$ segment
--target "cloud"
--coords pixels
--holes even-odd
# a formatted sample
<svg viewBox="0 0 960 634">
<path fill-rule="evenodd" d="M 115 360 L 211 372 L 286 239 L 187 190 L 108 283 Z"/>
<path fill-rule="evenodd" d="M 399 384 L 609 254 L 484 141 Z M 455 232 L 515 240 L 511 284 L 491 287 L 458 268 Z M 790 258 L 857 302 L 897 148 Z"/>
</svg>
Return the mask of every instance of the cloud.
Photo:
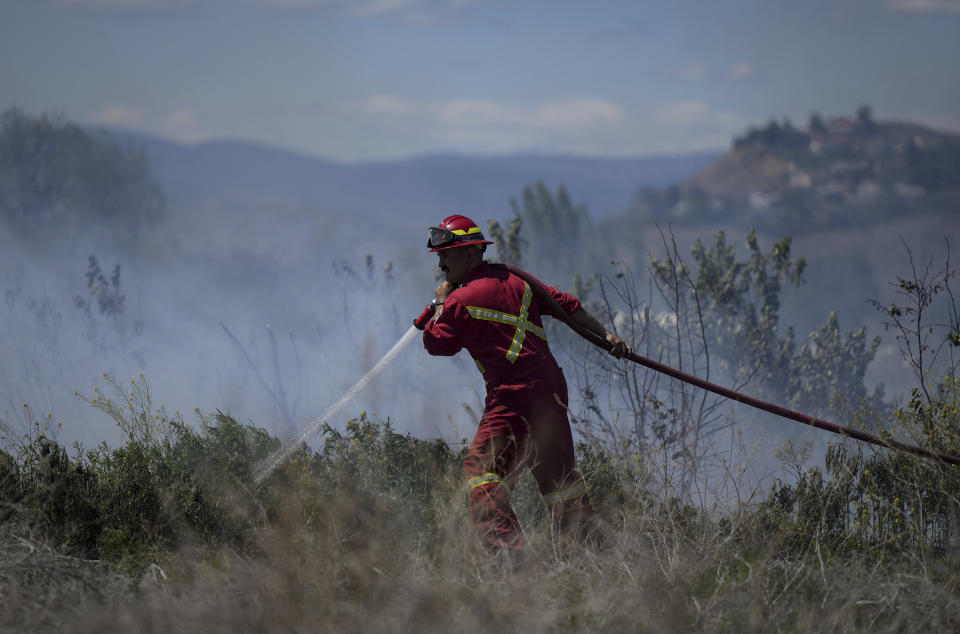
<svg viewBox="0 0 960 634">
<path fill-rule="evenodd" d="M 161 130 L 165 131 L 165 135 L 183 141 L 197 141 L 202 140 L 208 136 L 203 130 L 199 120 L 195 113 L 191 110 L 184 108 L 179 108 L 160 117 Z"/>
<path fill-rule="evenodd" d="M 681 78 L 693 81 L 698 81 L 704 79 L 707 74 L 707 68 L 705 64 L 701 62 L 697 62 L 678 69 L 678 74 Z"/>
<path fill-rule="evenodd" d="M 622 119 L 623 113 L 620 107 L 609 101 L 594 99 L 576 99 L 567 101 L 546 103 L 535 110 L 535 120 L 538 125 L 550 127 L 560 126 L 564 127 L 615 124 Z"/>
<path fill-rule="evenodd" d="M 414 102 L 393 96 L 385 95 L 375 95 L 363 100 L 346 103 L 342 105 L 341 109 L 346 111 L 353 110 L 372 115 L 406 115 L 415 114 L 423 110 L 423 106 L 417 106 Z"/>
<path fill-rule="evenodd" d="M 461 99 L 444 102 L 420 102 L 387 95 L 375 95 L 364 100 L 343 104 L 342 111 L 356 110 L 365 114 L 432 118 L 446 125 L 459 126 L 527 126 L 547 128 L 555 127 L 586 126 L 606 122 L 616 122 L 622 115 L 621 109 L 611 102 L 597 99 L 573 99 L 549 102 L 533 107 L 509 106 L 486 100 Z"/>
<path fill-rule="evenodd" d="M 289 9 L 309 9 L 325 7 L 330 7 L 347 8 L 370 4 L 377 0 L 370 0 L 365 1 L 357 0 L 233 0 L 236 4 L 253 5 L 284 10 Z"/>
<path fill-rule="evenodd" d="M 707 64 L 703 62 L 696 62 L 676 69 L 676 75 L 682 79 L 690 81 L 701 81 L 711 76 L 711 72 Z M 743 80 L 749 78 L 754 74 L 754 70 L 751 64 L 745 61 L 738 61 L 730 66 L 727 70 L 726 75 L 729 78 L 735 80 Z"/>
<path fill-rule="evenodd" d="M 133 107 L 116 105 L 110 105 L 102 107 L 92 118 L 91 122 L 99 125 L 134 128 L 142 125 L 146 119 L 146 114 L 142 109 Z"/>
<path fill-rule="evenodd" d="M 582 97 L 548 101 L 533 105 L 518 105 L 478 99 L 459 99 L 441 102 L 416 101 L 388 95 L 376 95 L 360 101 L 343 104 L 341 110 L 345 115 L 359 117 L 358 129 L 378 131 L 378 138 L 385 139 L 403 155 L 403 146 L 470 153 L 533 151 L 601 155 L 641 154 L 659 152 L 678 152 L 727 147 L 734 135 L 741 133 L 747 123 L 746 118 L 737 114 L 715 109 L 696 101 L 670 102 L 654 108 L 633 110 L 608 100 Z"/>
<path fill-rule="evenodd" d="M 698 101 L 687 100 L 670 102 L 660 105 L 652 110 L 653 121 L 659 125 L 677 128 L 689 128 L 709 126 L 727 126 L 741 123 L 741 116 L 734 114 L 712 109 L 708 105 Z"/>
<path fill-rule="evenodd" d="M 888 0 L 887 7 L 892 10 L 897 11 L 940 13 L 960 13 L 960 0 Z"/>
<path fill-rule="evenodd" d="M 228 0 L 236 4 L 260 6 L 280 10 L 304 10 L 325 8 L 338 10 L 344 15 L 354 17 L 372 17 L 390 14 L 400 14 L 412 19 L 426 20 L 438 11 L 462 8 L 488 0 Z M 174 11 L 199 6 L 202 0 L 48 0 L 58 6 L 74 7 L 134 13 L 139 12 L 161 12 Z"/>
<path fill-rule="evenodd" d="M 403 10 L 419 8 L 420 3 L 416 0 L 368 0 L 363 2 L 350 2 L 347 11 L 348 15 L 359 17 L 369 17 L 398 12 Z"/>
<path fill-rule="evenodd" d="M 390 14 L 402 14 L 409 18 L 424 19 L 430 15 L 426 12 L 452 8 L 457 9 L 480 2 L 485 0 L 232 0 L 236 2 L 282 9 L 306 9 L 326 7 L 336 8 L 342 11 L 345 15 L 355 17 L 372 17 Z"/>
<path fill-rule="evenodd" d="M 214 135 L 204 128 L 199 119 L 191 109 L 179 108 L 163 113 L 153 113 L 138 107 L 125 105 L 105 105 L 88 120 L 94 125 L 129 129 L 156 135 L 182 142 L 198 142 L 210 138 Z"/>
<path fill-rule="evenodd" d="M 602 150 L 596 140 L 611 136 L 624 116 L 622 108 L 616 104 L 602 99 L 578 98 L 551 101 L 531 106 L 522 106 L 479 99 L 458 99 L 440 102 L 417 101 L 386 95 L 377 95 L 360 101 L 343 104 L 341 112 L 358 114 L 370 119 L 370 123 L 398 135 L 398 129 L 417 138 L 420 143 L 426 140 L 439 149 L 453 149 L 471 152 L 497 152 L 536 148 L 552 151 L 562 148 L 569 151 L 596 152 Z"/>
<path fill-rule="evenodd" d="M 728 75 L 731 79 L 740 80 L 748 78 L 754 74 L 754 70 L 748 62 L 744 61 L 740 61 L 731 66 L 728 71 Z"/>
<path fill-rule="evenodd" d="M 657 141 L 677 152 L 727 147 L 734 136 L 742 132 L 748 123 L 748 119 L 738 113 L 713 108 L 702 102 L 691 100 L 664 103 L 652 109 L 648 114 L 649 118 L 658 129 Z"/>
<path fill-rule="evenodd" d="M 197 0 L 54 0 L 54 4 L 61 6 L 115 11 L 129 13 L 161 13 L 181 10 L 196 5 Z"/>
</svg>

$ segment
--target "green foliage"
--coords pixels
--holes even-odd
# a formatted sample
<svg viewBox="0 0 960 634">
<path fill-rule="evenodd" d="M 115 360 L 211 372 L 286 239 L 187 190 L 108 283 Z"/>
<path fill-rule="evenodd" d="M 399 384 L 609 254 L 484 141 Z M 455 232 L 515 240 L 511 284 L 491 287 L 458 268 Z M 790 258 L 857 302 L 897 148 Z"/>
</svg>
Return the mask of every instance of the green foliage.
<svg viewBox="0 0 960 634">
<path fill-rule="evenodd" d="M 623 508 L 628 498 L 628 480 L 625 475 L 622 468 L 616 464 L 610 455 L 595 445 L 580 442 L 576 444 L 577 467 L 584 479 L 590 500 L 596 512 L 602 517 L 612 519 Z"/>
<path fill-rule="evenodd" d="M 290 460 L 281 471 L 288 477 L 295 476 L 318 496 L 314 502 L 322 506 L 332 504 L 335 499 L 348 498 L 351 502 L 349 526 L 357 531 L 383 510 L 395 520 L 397 529 L 406 531 L 418 538 L 433 539 L 438 527 L 438 514 L 449 492 L 445 486 L 447 476 L 451 471 L 460 469 L 460 463 L 447 444 L 440 440 L 428 441 L 397 433 L 388 421 L 381 423 L 371 420 L 364 411 L 359 418 L 349 420 L 342 433 L 325 423 L 321 430 L 324 440 L 323 446 L 315 453 L 304 452 Z M 318 516 L 322 509 L 313 509 Z"/>
<path fill-rule="evenodd" d="M 110 347 L 113 339 L 118 338 L 121 346 L 129 343 L 128 328 L 136 338 L 143 334 L 145 323 L 140 315 L 126 315 L 125 295 L 121 287 L 121 264 L 115 264 L 108 280 L 95 254 L 88 256 L 88 266 L 85 272 L 87 295 L 77 294 L 74 298 L 74 306 L 82 317 L 84 334 L 88 342 L 101 351 L 105 351 Z"/>
<path fill-rule="evenodd" d="M 524 253 L 529 243 L 522 237 L 523 217 L 518 213 L 516 213 L 505 230 L 496 220 L 491 219 L 488 223 L 488 232 L 492 241 L 496 244 L 498 257 L 501 262 L 517 267 L 523 267 Z"/>
<path fill-rule="evenodd" d="M 809 144 L 809 138 L 807 134 L 795 128 L 789 120 L 785 120 L 781 126 L 776 120 L 772 119 L 762 128 L 751 128 L 741 137 L 735 138 L 733 144 L 734 148 L 754 147 L 758 146 L 768 149 L 773 149 L 784 154 L 796 155 L 805 153 Z"/>
<path fill-rule="evenodd" d="M 277 441 L 254 426 L 242 425 L 223 413 L 201 417 L 200 430 L 192 430 L 177 413 L 169 417 L 163 408 L 153 408 L 147 381 L 131 382 L 133 389 L 127 395 L 113 379 L 114 397 L 106 397 L 98 390 L 90 403 L 116 419 L 128 438 L 124 445 L 112 448 L 104 444 L 88 452 L 77 445 L 72 456 L 54 438 L 55 434 L 32 419 L 26 407 L 28 433 L 19 437 L 7 427 L 5 437 L 13 438 L 12 451 L 2 454 L 3 501 L 16 506 L 17 514 L 6 519 L 25 522 L 74 553 L 116 562 L 122 570 L 141 571 L 159 556 L 195 539 L 210 544 L 225 544 L 245 552 L 253 547 L 253 530 L 259 523 L 260 509 L 251 495 L 253 467 L 278 447 Z"/>
<path fill-rule="evenodd" d="M 922 459 L 900 452 L 881 450 L 866 451 L 862 446 L 838 443 L 829 448 L 822 468 L 799 469 L 797 483 L 778 482 L 759 512 L 769 526 L 779 531 L 785 546 L 793 550 L 804 550 L 817 543 L 839 552 L 869 552 L 893 554 L 907 550 L 921 555 L 943 553 L 955 547 L 957 527 L 960 523 L 960 469 L 953 465 Z M 901 439 L 949 455 L 960 455 L 960 380 L 945 376 L 939 384 L 937 401 L 926 404 L 916 388 L 908 404 L 894 411 L 881 431 L 881 437 L 888 440 Z M 881 417 L 867 406 L 856 412 L 855 420 L 862 426 Z M 791 452 L 787 451 L 780 455 L 788 460 Z"/>
<path fill-rule="evenodd" d="M 780 333 L 780 295 L 783 283 L 801 285 L 806 264 L 805 258 L 794 259 L 791 254 L 791 237 L 785 237 L 773 245 L 769 253 L 761 252 L 755 231 L 751 231 L 746 238 L 748 253 L 745 259 L 738 259 L 735 244 L 727 244 L 725 232 L 718 232 L 710 248 L 698 239 L 692 249 L 692 271 L 675 255 L 652 259 L 651 270 L 661 288 L 690 293 L 700 311 L 705 337 L 719 366 L 739 385 L 749 384 L 752 391 L 761 396 L 781 401 L 792 407 L 822 412 L 837 393 L 854 402 L 866 396 L 863 380 L 867 366 L 873 358 L 880 343 L 879 336 L 867 343 L 865 327 L 841 335 L 837 314 L 832 311 L 823 324 L 798 347 L 792 326 Z M 684 277 L 689 280 L 688 289 L 682 291 Z"/>
<path fill-rule="evenodd" d="M 304 447 L 261 485 L 256 485 L 255 472 L 279 447 L 279 441 L 254 425 L 243 425 L 220 411 L 211 416 L 200 415 L 200 426 L 194 430 L 177 412 L 172 415 L 154 404 L 146 379 L 132 380 L 128 389 L 106 374 L 110 397 L 97 388 L 89 403 L 115 420 L 128 439 L 121 447 L 100 446 L 89 452 L 77 446 L 72 457 L 54 438 L 54 434 L 31 419 L 28 426 L 33 432 L 19 438 L 8 428 L 4 437 L 16 438 L 9 452 L 0 453 L 0 502 L 5 510 L 3 520 L 25 522 L 72 552 L 113 562 L 122 570 L 140 573 L 152 562 L 192 542 L 226 546 L 250 554 L 258 548 L 256 536 L 266 522 L 277 521 L 286 513 L 292 491 L 306 528 L 321 526 L 333 511 L 340 514 L 347 531 L 363 533 L 374 519 L 396 521 L 396 538 L 436 539 L 439 520 L 450 496 L 445 477 L 452 471 L 461 472 L 462 458 L 441 441 L 424 441 L 394 432 L 389 422 L 375 423 L 364 414 L 348 422 L 344 433 L 325 426 L 323 447 L 315 453 Z"/>
<path fill-rule="evenodd" d="M 928 403 L 935 402 L 928 383 L 931 372 L 946 372 L 951 376 L 956 374 L 958 363 L 952 352 L 960 343 L 960 314 L 949 283 L 955 272 L 950 268 L 949 253 L 949 242 L 946 242 L 946 257 L 942 268 L 936 267 L 932 257 L 924 267 L 919 267 L 915 261 L 911 250 L 904 244 L 911 270 L 909 278 L 899 277 L 891 285 L 895 290 L 896 300 L 888 303 L 875 300 L 869 301 L 884 317 L 883 327 L 885 331 L 893 330 L 903 359 L 911 369 Z"/>
<path fill-rule="evenodd" d="M 93 135 L 74 124 L 46 115 L 33 117 L 14 107 L 0 114 L 0 221 L 20 237 L 42 239 L 36 244 L 48 246 L 52 237 L 77 239 L 81 235 L 92 235 L 97 239 L 108 236 L 118 244 L 135 243 L 163 217 L 165 204 L 163 194 L 151 178 L 147 157 L 142 149 L 121 146 L 105 135 Z"/>
<path fill-rule="evenodd" d="M 88 268 L 85 276 L 87 281 L 86 285 L 90 295 L 90 300 L 78 295 L 75 299 L 76 305 L 87 313 L 91 313 L 91 304 L 95 302 L 100 315 L 117 316 L 123 314 L 124 310 L 125 295 L 120 290 L 120 265 L 116 264 L 108 282 L 95 255 L 91 254 L 88 260 Z"/>
<path fill-rule="evenodd" d="M 809 132 L 813 135 L 821 136 L 826 134 L 828 130 L 819 112 L 813 112 L 810 116 L 808 123 Z"/>
<path fill-rule="evenodd" d="M 83 461 L 71 460 L 65 449 L 41 431 L 39 422 L 33 421 L 29 408 L 25 408 L 26 419 L 30 425 L 29 441 L 19 445 L 17 456 L 4 452 L 4 484 L 3 498 L 17 509 L 28 508 L 35 521 L 48 528 L 51 539 L 83 554 L 95 553 L 93 545 L 100 530 L 101 521 L 100 510 L 94 502 L 97 482 L 95 476 Z"/>
<path fill-rule="evenodd" d="M 564 185 L 560 184 L 555 191 L 551 191 L 542 181 L 525 187 L 519 201 L 515 198 L 510 199 L 513 216 L 505 230 L 497 221 L 490 221 L 488 228 L 491 238 L 497 244 L 498 256 L 503 262 L 516 266 L 525 266 L 535 270 L 545 270 L 562 279 L 568 279 L 579 271 L 595 269 L 595 257 L 596 249 L 591 222 L 585 205 L 575 205 Z"/>
</svg>

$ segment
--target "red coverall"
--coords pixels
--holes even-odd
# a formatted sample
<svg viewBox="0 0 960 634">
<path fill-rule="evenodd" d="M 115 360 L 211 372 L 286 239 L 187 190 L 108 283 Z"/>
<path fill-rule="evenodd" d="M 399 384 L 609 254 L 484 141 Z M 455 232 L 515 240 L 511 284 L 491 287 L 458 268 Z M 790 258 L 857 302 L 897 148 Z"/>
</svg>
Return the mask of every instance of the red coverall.
<svg viewBox="0 0 960 634">
<path fill-rule="evenodd" d="M 575 469 L 574 447 L 566 409 L 568 399 L 566 381 L 548 346 L 541 322 L 541 308 L 526 281 L 483 262 L 466 275 L 462 285 L 449 294 L 423 332 L 424 347 L 432 355 L 453 355 L 465 347 L 479 367 L 487 386 L 484 414 L 464 463 L 469 487 L 471 514 L 484 544 L 491 548 L 522 549 L 524 541 L 517 519 L 508 501 L 509 487 L 525 466 L 530 468 L 553 515 L 563 528 L 576 530 L 592 513 L 582 478 Z M 570 314 L 581 306 L 576 297 L 547 286 L 548 293 Z"/>
</svg>

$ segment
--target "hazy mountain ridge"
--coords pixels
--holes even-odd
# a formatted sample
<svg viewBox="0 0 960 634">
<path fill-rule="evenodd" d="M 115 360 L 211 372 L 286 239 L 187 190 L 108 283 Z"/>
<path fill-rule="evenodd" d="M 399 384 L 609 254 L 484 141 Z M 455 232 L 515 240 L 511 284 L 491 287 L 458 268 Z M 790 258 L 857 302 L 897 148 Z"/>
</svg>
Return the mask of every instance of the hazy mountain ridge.
<svg viewBox="0 0 960 634">
<path fill-rule="evenodd" d="M 336 162 L 245 141 L 215 141 L 189 146 L 145 135 L 113 130 L 109 134 L 144 148 L 150 160 L 154 177 L 170 198 L 171 206 L 196 205 L 199 201 L 248 204 L 264 199 L 284 200 L 293 205 L 314 208 L 324 214 L 347 214 L 384 221 L 409 220 L 418 225 L 441 219 L 447 212 L 458 211 L 481 218 L 501 217 L 509 211 L 509 197 L 519 195 L 525 185 L 541 180 L 553 187 L 563 183 L 579 201 L 586 201 L 594 218 L 618 213 L 629 205 L 639 187 L 663 187 L 683 181 L 718 158 L 721 152 L 641 157 L 589 157 L 529 153 L 485 156 L 437 154 L 390 161 L 375 161 L 349 164 Z"/>
</svg>

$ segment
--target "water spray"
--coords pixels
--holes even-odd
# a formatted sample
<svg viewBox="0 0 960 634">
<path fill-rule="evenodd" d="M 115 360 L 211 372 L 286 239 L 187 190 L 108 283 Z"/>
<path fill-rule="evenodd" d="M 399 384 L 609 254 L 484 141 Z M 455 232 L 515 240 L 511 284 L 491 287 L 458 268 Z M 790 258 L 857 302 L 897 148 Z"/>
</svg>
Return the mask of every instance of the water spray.
<svg viewBox="0 0 960 634">
<path fill-rule="evenodd" d="M 367 385 L 411 342 L 418 332 L 418 328 L 414 324 L 394 345 L 368 372 L 318 417 L 308 424 L 302 434 L 294 440 L 287 443 L 268 460 L 255 477 L 255 481 L 258 485 L 275 470 L 281 463 L 287 459 L 313 434 L 326 422 L 333 417 L 346 405 Z"/>
</svg>

